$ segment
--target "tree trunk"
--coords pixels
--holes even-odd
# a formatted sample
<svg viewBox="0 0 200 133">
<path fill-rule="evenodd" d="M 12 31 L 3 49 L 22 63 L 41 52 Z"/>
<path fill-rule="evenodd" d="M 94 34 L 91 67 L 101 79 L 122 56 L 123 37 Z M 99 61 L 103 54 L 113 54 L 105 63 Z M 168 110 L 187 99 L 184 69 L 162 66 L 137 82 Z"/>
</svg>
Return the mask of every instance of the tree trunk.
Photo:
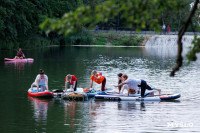
<svg viewBox="0 0 200 133">
<path fill-rule="evenodd" d="M 187 29 L 191 21 L 193 16 L 194 16 L 196 9 L 197 11 L 197 6 L 199 2 L 199 0 L 195 0 L 194 6 L 193 7 L 191 11 L 189 16 L 183 25 L 182 24 L 180 31 L 179 29 L 177 44 L 178 42 L 178 48 L 177 55 L 176 64 L 172 69 L 171 74 L 170 72 L 170 76 L 174 76 L 176 71 L 180 70 L 179 69 L 182 65 L 183 60 L 182 53 L 183 46 L 182 45 L 182 38 L 185 33 L 185 32 Z"/>
</svg>

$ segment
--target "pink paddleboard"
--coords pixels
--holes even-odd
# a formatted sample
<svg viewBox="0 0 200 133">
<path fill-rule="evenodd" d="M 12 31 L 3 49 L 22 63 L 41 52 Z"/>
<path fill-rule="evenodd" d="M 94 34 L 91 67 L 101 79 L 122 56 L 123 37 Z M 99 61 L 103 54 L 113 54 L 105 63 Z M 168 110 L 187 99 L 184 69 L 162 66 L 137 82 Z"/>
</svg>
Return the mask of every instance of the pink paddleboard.
<svg viewBox="0 0 200 133">
<path fill-rule="evenodd" d="M 4 61 L 14 61 L 18 62 L 23 61 L 34 61 L 34 59 L 32 58 L 19 59 L 14 59 L 8 58 L 4 58 Z"/>
</svg>

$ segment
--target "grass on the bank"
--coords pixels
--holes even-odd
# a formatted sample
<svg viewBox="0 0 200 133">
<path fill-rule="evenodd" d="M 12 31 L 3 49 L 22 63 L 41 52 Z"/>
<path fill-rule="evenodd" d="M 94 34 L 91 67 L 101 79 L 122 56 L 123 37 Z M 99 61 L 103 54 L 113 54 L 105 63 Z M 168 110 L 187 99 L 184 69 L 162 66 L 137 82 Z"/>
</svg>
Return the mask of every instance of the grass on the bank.
<svg viewBox="0 0 200 133">
<path fill-rule="evenodd" d="M 144 39 L 144 37 L 136 35 L 130 34 L 124 34 L 113 32 L 106 33 L 84 30 L 81 32 L 79 32 L 72 35 L 67 36 L 59 35 L 53 38 L 49 37 L 43 37 L 39 35 L 31 35 L 28 37 L 24 39 L 19 39 L 18 41 L 14 42 L 1 42 L 0 40 L 0 49 L 16 49 L 20 47 L 22 48 L 26 48 L 43 47 L 54 45 L 101 45 L 120 46 L 140 46 Z"/>
<path fill-rule="evenodd" d="M 99 32 L 99 33 L 94 34 L 94 45 L 106 45 L 123 46 L 138 46 L 143 42 L 144 38 L 145 37 L 130 34 L 126 34 L 114 33 L 110 32 L 112 33 L 103 33 Z"/>
</svg>

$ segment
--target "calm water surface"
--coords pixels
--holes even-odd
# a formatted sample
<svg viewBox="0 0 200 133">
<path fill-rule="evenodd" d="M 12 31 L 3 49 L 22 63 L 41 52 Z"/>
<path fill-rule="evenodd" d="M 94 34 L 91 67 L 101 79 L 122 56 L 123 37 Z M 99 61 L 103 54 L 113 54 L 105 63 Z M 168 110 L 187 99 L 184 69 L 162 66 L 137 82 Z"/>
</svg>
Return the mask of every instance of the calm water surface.
<svg viewBox="0 0 200 133">
<path fill-rule="evenodd" d="M 44 133 L 83 132 L 146 132 L 150 133 L 157 132 L 199 132 L 200 128 L 199 98 L 200 82 L 200 60 L 187 66 L 185 60 L 184 65 L 174 78 L 168 76 L 175 61 L 176 48 L 116 48 L 94 47 L 52 47 L 43 49 L 23 50 L 26 56 L 36 59 L 31 63 L 12 63 L 2 61 L 6 57 L 11 58 L 15 56 L 16 51 L 0 51 L 0 86 L 1 90 L 0 95 L 1 99 L 0 106 L 0 133 L 17 132 L 24 133 L 31 132 Z M 64 89 L 64 79 L 67 74 L 74 74 L 78 79 L 78 87 L 89 88 L 90 80 L 90 74 L 93 69 L 102 72 L 107 79 L 107 83 L 106 88 L 113 89 L 113 85 L 117 83 L 117 75 L 119 72 L 126 73 L 130 78 L 145 79 L 152 87 L 161 88 L 163 93 L 181 93 L 182 97 L 178 100 L 174 102 L 147 102 L 143 103 L 139 102 L 122 102 L 94 101 L 94 98 L 87 101 L 64 101 L 56 99 L 52 99 L 48 100 L 31 98 L 27 96 L 27 89 L 28 89 L 38 73 L 40 68 L 44 69 L 49 78 L 49 89 Z M 100 90 L 100 86 L 95 84 L 94 87 Z"/>
</svg>

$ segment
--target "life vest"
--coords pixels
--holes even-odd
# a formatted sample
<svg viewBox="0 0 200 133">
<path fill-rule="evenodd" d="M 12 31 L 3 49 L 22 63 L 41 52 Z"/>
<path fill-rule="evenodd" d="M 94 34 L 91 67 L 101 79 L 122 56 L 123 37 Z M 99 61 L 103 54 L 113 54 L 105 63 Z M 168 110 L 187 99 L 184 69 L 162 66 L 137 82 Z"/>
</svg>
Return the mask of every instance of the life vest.
<svg viewBox="0 0 200 133">
<path fill-rule="evenodd" d="M 21 51 L 20 51 L 16 54 L 21 57 L 22 55 L 23 57 L 23 52 Z"/>
<path fill-rule="evenodd" d="M 98 74 L 97 73 L 97 77 L 101 76 L 100 77 L 99 79 L 94 78 L 94 76 L 91 76 L 91 79 L 96 82 L 96 83 L 101 84 L 104 79 L 104 77 Z"/>
</svg>

